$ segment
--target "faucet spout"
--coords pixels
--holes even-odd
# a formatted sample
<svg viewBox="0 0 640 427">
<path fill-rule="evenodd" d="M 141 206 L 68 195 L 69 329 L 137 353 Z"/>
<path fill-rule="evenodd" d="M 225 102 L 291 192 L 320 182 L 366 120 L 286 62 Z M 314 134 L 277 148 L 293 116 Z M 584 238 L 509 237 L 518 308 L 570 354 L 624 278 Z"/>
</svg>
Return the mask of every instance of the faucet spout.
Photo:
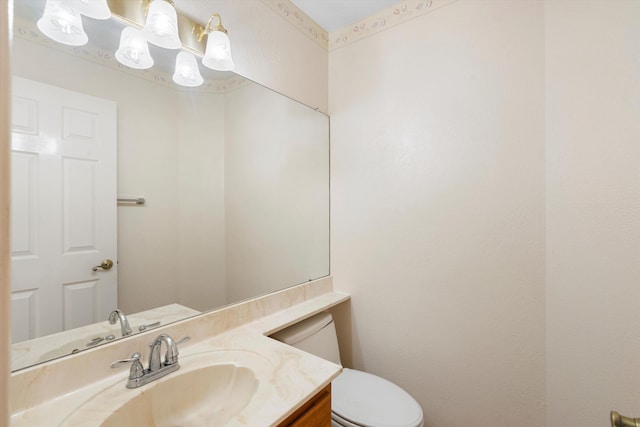
<svg viewBox="0 0 640 427">
<path fill-rule="evenodd" d="M 120 323 L 122 336 L 127 336 L 132 334 L 132 330 L 129 324 L 128 320 L 123 312 L 119 309 L 114 309 L 110 314 L 108 319 L 110 324 L 116 324 L 119 319 Z"/>
<path fill-rule="evenodd" d="M 168 366 L 176 364 L 178 361 L 178 349 L 174 340 L 168 334 L 160 334 L 151 345 L 151 349 L 149 363 L 149 371 L 152 372 L 157 371 L 164 366 Z M 162 343 L 165 343 L 167 349 L 165 355 L 165 361 L 161 362 L 161 351 Z"/>
</svg>

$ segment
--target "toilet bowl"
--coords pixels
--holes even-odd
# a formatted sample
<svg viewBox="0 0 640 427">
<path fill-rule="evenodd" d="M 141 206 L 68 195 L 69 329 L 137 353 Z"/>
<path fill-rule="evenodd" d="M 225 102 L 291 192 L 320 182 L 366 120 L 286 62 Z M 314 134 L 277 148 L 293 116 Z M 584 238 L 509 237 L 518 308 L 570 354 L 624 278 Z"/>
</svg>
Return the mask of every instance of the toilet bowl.
<svg viewBox="0 0 640 427">
<path fill-rule="evenodd" d="M 332 382 L 332 427 L 423 427 L 423 412 L 418 403 L 404 390 L 390 381 L 366 372 L 345 368 L 342 373 Z M 341 365 L 335 326 L 330 313 L 323 312 L 302 321 L 272 335 L 273 338 L 317 356 Z"/>
</svg>

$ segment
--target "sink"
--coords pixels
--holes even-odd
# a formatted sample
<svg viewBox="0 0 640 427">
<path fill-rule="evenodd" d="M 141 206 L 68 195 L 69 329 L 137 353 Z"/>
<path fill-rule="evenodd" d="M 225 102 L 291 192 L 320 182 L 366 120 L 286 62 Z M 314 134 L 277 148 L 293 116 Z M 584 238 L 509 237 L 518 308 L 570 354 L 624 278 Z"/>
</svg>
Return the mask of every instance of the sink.
<svg viewBox="0 0 640 427">
<path fill-rule="evenodd" d="M 104 427 L 141 426 L 172 427 L 196 427 L 208 425 L 215 426 L 223 425 L 240 413 L 247 405 L 256 391 L 258 384 L 254 371 L 248 368 L 231 363 L 222 363 L 183 371 L 179 370 L 145 386 L 132 390 L 126 389 L 121 382 L 96 395 L 75 411 L 61 426 L 97 425 Z"/>
<path fill-rule="evenodd" d="M 222 364 L 199 369 L 180 375 L 178 371 L 174 376 L 129 400 L 102 423 L 101 427 L 144 426 L 155 426 L 159 427 L 184 426 L 222 425 L 241 411 L 248 403 L 256 389 L 257 383 L 253 370 L 231 364 Z"/>
</svg>

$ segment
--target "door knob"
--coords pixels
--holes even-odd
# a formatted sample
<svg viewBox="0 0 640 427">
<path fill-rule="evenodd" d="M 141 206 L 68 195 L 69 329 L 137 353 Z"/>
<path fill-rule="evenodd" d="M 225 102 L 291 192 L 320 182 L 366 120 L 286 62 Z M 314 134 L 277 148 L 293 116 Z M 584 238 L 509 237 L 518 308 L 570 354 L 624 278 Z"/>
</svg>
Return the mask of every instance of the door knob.
<svg viewBox="0 0 640 427">
<path fill-rule="evenodd" d="M 611 411 L 610 415 L 611 421 L 611 427 L 640 427 L 640 418 L 632 418 L 621 416 L 617 411 Z"/>
<path fill-rule="evenodd" d="M 110 270 L 113 266 L 113 261 L 110 259 L 106 259 L 102 261 L 100 265 L 94 266 L 92 269 L 92 271 L 96 272 L 99 268 L 105 270 Z"/>
</svg>

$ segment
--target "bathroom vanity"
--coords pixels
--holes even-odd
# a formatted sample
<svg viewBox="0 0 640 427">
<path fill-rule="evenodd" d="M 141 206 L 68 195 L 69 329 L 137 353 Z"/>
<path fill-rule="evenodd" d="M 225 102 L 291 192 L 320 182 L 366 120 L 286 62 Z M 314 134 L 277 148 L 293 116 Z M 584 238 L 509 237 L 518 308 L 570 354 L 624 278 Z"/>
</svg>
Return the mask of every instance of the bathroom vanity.
<svg viewBox="0 0 640 427">
<path fill-rule="evenodd" d="M 279 427 L 294 427 L 317 426 L 331 426 L 331 386 L 328 385 L 305 403 L 301 408 L 279 425 Z"/>
<path fill-rule="evenodd" d="M 271 339 L 268 335 L 321 311 L 328 309 L 349 299 L 349 295 L 333 290 L 332 279 L 328 277 L 224 308 L 204 315 L 162 327 L 74 355 L 45 363 L 13 374 L 11 380 L 11 425 L 15 427 L 36 426 L 97 426 L 126 425 L 131 422 L 156 425 L 159 417 L 169 417 L 180 425 L 201 425 L 202 419 L 216 420 L 216 425 L 235 426 L 287 426 L 330 425 L 331 381 L 343 370 L 340 366 Z M 139 351 L 146 366 L 148 358 L 148 345 L 161 333 L 170 335 L 178 341 L 185 335 L 192 339 L 179 346 L 180 369 L 144 386 L 134 389 L 126 389 L 129 368 L 111 369 L 111 363 Z"/>
</svg>

